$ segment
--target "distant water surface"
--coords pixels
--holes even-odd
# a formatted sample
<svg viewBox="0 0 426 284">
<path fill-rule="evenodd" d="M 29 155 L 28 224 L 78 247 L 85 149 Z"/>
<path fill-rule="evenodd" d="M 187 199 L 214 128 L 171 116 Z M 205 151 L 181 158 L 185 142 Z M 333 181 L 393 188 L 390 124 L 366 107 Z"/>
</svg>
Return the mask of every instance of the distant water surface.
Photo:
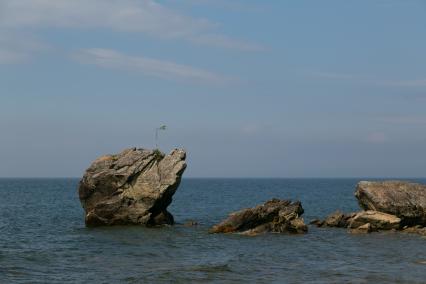
<svg viewBox="0 0 426 284">
<path fill-rule="evenodd" d="M 273 197 L 301 200 L 305 211 L 304 216 L 306 223 L 315 218 L 321 218 L 338 209 L 348 212 L 359 210 L 353 193 L 358 179 L 184 179 L 169 208 L 178 224 L 194 218 L 201 226 L 188 228 L 180 226 L 152 229 L 134 226 L 89 229 L 84 226 L 83 213 L 77 195 L 78 179 L 0 179 L 0 283 L 186 283 L 209 282 L 232 283 L 242 282 L 263 283 L 426 283 L 426 239 L 419 236 L 397 233 L 376 233 L 368 235 L 350 235 L 343 229 L 319 229 L 311 226 L 308 234 L 300 236 L 277 234 L 270 234 L 253 237 L 234 235 L 211 235 L 207 233 L 209 227 L 225 218 L 230 212 L 259 204 Z M 416 181 L 426 183 L 426 179 Z"/>
</svg>

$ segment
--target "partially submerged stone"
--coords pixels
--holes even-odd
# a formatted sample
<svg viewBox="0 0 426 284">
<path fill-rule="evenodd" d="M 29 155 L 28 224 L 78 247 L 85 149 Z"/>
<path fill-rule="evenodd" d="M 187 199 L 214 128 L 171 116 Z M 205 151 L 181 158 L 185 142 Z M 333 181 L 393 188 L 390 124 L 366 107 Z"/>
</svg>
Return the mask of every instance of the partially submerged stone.
<svg viewBox="0 0 426 284">
<path fill-rule="evenodd" d="M 365 210 L 372 210 L 386 213 L 394 215 L 400 218 L 402 223 L 409 226 L 420 225 L 426 225 L 426 186 L 424 185 L 402 181 L 388 181 L 380 182 L 362 181 L 358 183 L 355 195 L 361 207 Z"/>
<path fill-rule="evenodd" d="M 306 233 L 308 229 L 301 217 L 304 211 L 299 201 L 293 202 L 286 200 L 273 199 L 253 208 L 245 209 L 230 214 L 228 218 L 210 229 L 210 233 L 241 233 L 247 235 L 256 235 L 267 232 L 282 233 L 288 233 L 299 234 Z"/>
<path fill-rule="evenodd" d="M 368 232 L 380 230 L 395 230 L 400 228 L 401 219 L 393 215 L 388 214 L 380 212 L 370 210 L 368 211 L 362 211 L 354 213 L 347 214 L 337 211 L 331 214 L 323 221 L 315 221 L 315 224 L 319 227 L 332 227 L 343 228 L 356 229 L 361 227 L 360 231 L 365 231 L 367 227 L 369 228 Z"/>
<path fill-rule="evenodd" d="M 411 227 L 405 227 L 402 231 L 405 233 L 411 233 L 418 234 L 422 236 L 426 236 L 426 227 L 421 226 L 419 225 Z"/>
<path fill-rule="evenodd" d="M 108 155 L 95 160 L 85 173 L 78 190 L 81 203 L 85 211 L 85 221 L 87 226 L 114 225 L 136 224 L 152 226 L 174 223 L 173 217 L 167 210 L 179 185 L 186 166 L 185 160 L 186 154 L 184 150 L 176 149 L 166 156 L 157 150 L 151 150 L 131 148 L 127 149 L 116 155 Z"/>
<path fill-rule="evenodd" d="M 354 215 L 354 213 L 346 214 L 338 210 L 326 217 L 326 219 L 322 221 L 316 221 L 315 224 L 319 227 L 331 227 L 346 228 L 348 225 L 350 220 Z"/>
<path fill-rule="evenodd" d="M 401 219 L 393 215 L 375 211 L 370 210 L 366 211 L 362 211 L 357 213 L 349 221 L 348 228 L 354 229 L 362 226 L 369 223 L 374 230 L 386 230 L 399 229 L 400 225 Z"/>
<path fill-rule="evenodd" d="M 349 231 L 350 233 L 355 234 L 365 234 L 373 232 L 375 230 L 371 224 L 370 223 L 366 223 L 356 228 L 351 228 Z"/>
</svg>

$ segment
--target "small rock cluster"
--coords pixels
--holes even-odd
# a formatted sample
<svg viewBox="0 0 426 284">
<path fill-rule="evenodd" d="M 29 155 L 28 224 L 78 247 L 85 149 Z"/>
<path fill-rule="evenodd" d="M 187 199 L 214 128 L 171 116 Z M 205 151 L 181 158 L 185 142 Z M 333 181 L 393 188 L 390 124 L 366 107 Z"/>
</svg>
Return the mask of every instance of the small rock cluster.
<svg viewBox="0 0 426 284">
<path fill-rule="evenodd" d="M 353 233 L 368 233 L 381 230 L 395 230 L 426 235 L 426 186 L 418 184 L 398 181 L 370 182 L 363 181 L 358 183 L 355 195 L 363 211 L 347 214 L 337 211 L 328 216 L 325 220 L 315 220 L 310 223 L 321 227 L 332 227 L 347 228 Z"/>
<path fill-rule="evenodd" d="M 87 169 L 79 185 L 79 197 L 85 212 L 85 222 L 87 226 L 120 225 L 128 224 L 153 226 L 174 224 L 174 218 L 167 210 L 179 185 L 186 166 L 186 152 L 181 149 L 176 149 L 166 155 L 157 150 L 130 148 L 118 154 L 100 157 Z M 355 194 L 362 211 L 347 214 L 339 211 L 334 212 L 324 220 L 315 220 L 310 223 L 321 227 L 331 227 L 346 228 L 353 233 L 367 233 L 383 230 L 403 231 L 409 233 L 417 233 L 426 236 L 426 185 L 399 181 L 370 182 L 364 181 L 358 183 Z M 304 212 L 300 201 L 273 199 L 261 205 L 231 213 L 228 218 L 210 229 L 210 233 L 236 233 L 252 236 L 267 232 L 278 233 L 303 234 L 307 232 L 308 228 L 301 217 Z M 183 225 L 189 227 L 199 225 L 196 221 L 190 220 Z"/>
</svg>

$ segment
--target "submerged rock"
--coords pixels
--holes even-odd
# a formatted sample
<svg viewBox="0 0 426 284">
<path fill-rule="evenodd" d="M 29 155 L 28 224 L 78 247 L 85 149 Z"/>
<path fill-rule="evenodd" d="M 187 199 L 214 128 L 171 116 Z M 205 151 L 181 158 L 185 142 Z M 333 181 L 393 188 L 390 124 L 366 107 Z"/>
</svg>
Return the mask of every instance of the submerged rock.
<svg viewBox="0 0 426 284">
<path fill-rule="evenodd" d="M 246 209 L 230 214 L 228 218 L 210 229 L 210 233 L 241 233 L 247 235 L 255 235 L 266 232 L 283 233 L 292 233 L 297 234 L 306 233 L 308 229 L 301 217 L 304 211 L 299 201 L 293 202 L 286 200 L 273 199 L 253 208 Z"/>
<path fill-rule="evenodd" d="M 402 223 L 405 225 L 426 225 L 426 186 L 420 184 L 401 181 L 392 181 L 376 182 L 362 181 L 358 183 L 355 195 L 361 207 L 365 210 L 373 210 L 394 215 L 402 219 Z"/>
<path fill-rule="evenodd" d="M 188 220 L 182 225 L 186 227 L 191 227 L 198 226 L 199 224 L 197 221 L 193 220 Z"/>
<path fill-rule="evenodd" d="M 179 185 L 186 166 L 185 160 L 186 154 L 184 150 L 176 149 L 166 156 L 157 150 L 151 150 L 131 148 L 127 149 L 116 155 L 109 155 L 98 158 L 86 171 L 80 183 L 79 190 L 79 197 L 86 214 L 85 221 L 87 226 L 112 225 L 137 224 L 152 226 L 174 223 L 173 217 L 167 210 Z"/>
</svg>

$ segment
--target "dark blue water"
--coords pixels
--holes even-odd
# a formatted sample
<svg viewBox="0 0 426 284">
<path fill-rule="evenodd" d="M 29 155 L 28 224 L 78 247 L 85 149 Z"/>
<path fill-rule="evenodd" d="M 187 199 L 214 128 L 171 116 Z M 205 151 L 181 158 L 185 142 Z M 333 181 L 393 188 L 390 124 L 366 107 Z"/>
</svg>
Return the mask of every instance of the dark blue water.
<svg viewBox="0 0 426 284">
<path fill-rule="evenodd" d="M 0 283 L 136 283 L 167 282 L 180 283 L 209 282 L 232 283 L 246 282 L 267 283 L 426 283 L 426 239 L 419 236 L 397 233 L 376 233 L 368 235 L 350 235 L 343 229 L 319 229 L 311 226 L 309 233 L 301 236 L 273 234 L 250 237 L 235 235 L 211 235 L 207 233 L 209 227 L 223 219 L 230 212 L 246 207 L 252 207 L 273 197 L 297 199 L 302 201 L 306 221 L 325 216 L 335 210 L 354 211 L 358 209 L 353 193 L 357 179 L 184 179 L 170 208 L 177 222 L 184 222 L 189 219 L 196 219 L 202 225 L 190 228 L 179 226 L 157 229 L 149 229 L 141 227 L 84 228 L 83 213 L 76 192 L 78 179 L 0 179 Z"/>
</svg>

